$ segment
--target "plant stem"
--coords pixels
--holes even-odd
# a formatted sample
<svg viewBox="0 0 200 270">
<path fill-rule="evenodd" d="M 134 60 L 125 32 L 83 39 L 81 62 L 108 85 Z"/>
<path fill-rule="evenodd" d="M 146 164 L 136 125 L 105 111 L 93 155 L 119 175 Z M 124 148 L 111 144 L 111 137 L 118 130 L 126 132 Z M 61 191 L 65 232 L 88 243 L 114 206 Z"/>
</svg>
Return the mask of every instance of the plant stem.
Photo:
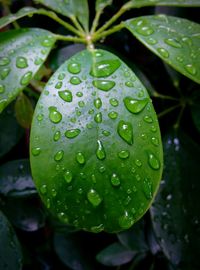
<svg viewBox="0 0 200 270">
<path fill-rule="evenodd" d="M 84 35 L 84 30 L 78 21 L 75 16 L 70 16 L 70 18 L 76 28 Z"/>
<path fill-rule="evenodd" d="M 60 40 L 74 42 L 87 43 L 85 39 L 83 38 L 72 36 L 66 36 L 58 34 L 54 34 L 54 37 L 58 40 Z"/>
<path fill-rule="evenodd" d="M 120 29 L 124 28 L 124 25 L 123 24 L 119 24 L 106 31 L 100 32 L 102 33 L 97 34 L 97 32 L 93 34 L 92 39 L 94 41 L 96 41 L 102 38 L 112 34 L 116 32 L 122 30 Z"/>
<path fill-rule="evenodd" d="M 181 119 L 186 106 L 186 104 L 182 104 L 182 107 L 177 119 L 176 124 L 175 122 L 174 128 L 177 129 L 179 128 Z"/>
<path fill-rule="evenodd" d="M 160 118 L 165 115 L 169 113 L 175 109 L 181 106 L 181 104 L 177 104 L 177 105 L 172 106 L 163 111 L 157 115 L 158 117 L 159 118 Z"/>
<path fill-rule="evenodd" d="M 158 98 L 170 100 L 179 101 L 179 99 L 177 98 L 172 97 L 167 95 L 163 95 L 159 93 L 156 91 L 153 92 L 153 97 Z"/>
<path fill-rule="evenodd" d="M 92 28 L 91 26 L 90 34 L 93 35 L 99 23 L 99 20 L 103 10 L 101 9 L 97 11 L 95 15 L 95 17 L 93 21 Z"/>
</svg>

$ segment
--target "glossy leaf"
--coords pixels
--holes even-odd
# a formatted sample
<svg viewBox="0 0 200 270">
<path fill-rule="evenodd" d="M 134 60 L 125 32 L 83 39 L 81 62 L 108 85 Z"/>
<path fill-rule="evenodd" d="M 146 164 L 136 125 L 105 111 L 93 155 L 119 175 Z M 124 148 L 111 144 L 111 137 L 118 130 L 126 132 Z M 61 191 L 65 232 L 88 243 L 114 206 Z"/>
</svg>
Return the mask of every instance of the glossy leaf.
<svg viewBox="0 0 200 270">
<path fill-rule="evenodd" d="M 1 238 L 0 245 L 0 269 L 18 270 L 22 269 L 22 255 L 21 248 L 16 235 L 5 215 L 0 211 L 0 240 Z"/>
<path fill-rule="evenodd" d="M 163 15 L 154 15 L 152 16 L 146 16 L 140 17 L 133 19 L 127 20 L 124 24 L 127 29 L 148 48 L 158 56 L 164 61 L 170 65 L 175 69 L 187 77 L 200 84 L 200 56 L 199 49 L 200 29 L 200 25 L 196 23 L 190 21 L 186 19 Z"/>
<path fill-rule="evenodd" d="M 40 67 L 46 59 L 55 42 L 55 39 L 52 34 L 48 31 L 41 29 L 34 28 L 32 29 L 23 29 L 13 30 L 6 32 L 0 33 L 0 112 L 23 90 L 29 83 Z"/>
<path fill-rule="evenodd" d="M 129 262 L 134 258 L 135 254 L 136 253 L 129 249 L 128 249 L 119 243 L 116 242 L 107 247 L 99 253 L 97 254 L 96 258 L 100 263 L 105 265 L 108 266 L 117 266 L 125 264 Z"/>
<path fill-rule="evenodd" d="M 102 10 L 107 6 L 112 4 L 113 0 L 96 0 L 96 6 L 95 4 L 96 11 Z"/>
<path fill-rule="evenodd" d="M 71 0 L 67 1 L 63 0 L 35 0 L 36 3 L 40 3 L 53 10 L 59 13 L 68 17 L 73 17 L 73 16 L 77 17 L 86 30 L 88 29 L 89 18 L 89 14 L 88 1 L 86 0 Z"/>
<path fill-rule="evenodd" d="M 189 269 L 199 269 L 200 265 L 198 258 L 200 254 L 200 249 L 199 212 L 200 214 L 199 200 L 200 188 L 198 175 L 200 174 L 200 169 L 199 165 L 200 161 L 200 148 L 184 134 L 180 132 L 177 133 L 173 131 L 169 133 L 165 136 L 163 144 L 164 148 L 165 166 L 162 183 L 154 204 L 151 211 L 155 233 L 163 251 L 167 257 L 176 267 L 176 269 L 180 269 L 184 270 Z"/>
<path fill-rule="evenodd" d="M 130 7 L 137 8 L 148 6 L 170 6 L 191 7 L 196 7 L 200 6 L 200 4 L 199 0 L 131 0 L 128 2 L 128 6 Z"/>
<path fill-rule="evenodd" d="M 0 166 L 0 194 L 11 197 L 17 197 L 28 196 L 36 193 L 36 190 L 31 176 L 29 160 L 19 160 L 11 161 Z"/>
<path fill-rule="evenodd" d="M 7 153 L 18 143 L 21 138 L 23 134 L 23 130 L 19 125 L 17 122 L 16 117 L 14 111 L 14 104 L 10 104 L 0 115 L 0 157 L 1 157 Z"/>
<path fill-rule="evenodd" d="M 41 196 L 47 207 L 65 223 L 94 232 L 106 231 L 113 232 L 121 231 L 130 227 L 142 216 L 150 206 L 159 184 L 162 170 L 162 148 L 157 118 L 147 91 L 132 71 L 116 56 L 103 50 L 98 50 L 91 52 L 86 50 L 77 54 L 63 64 L 51 78 L 45 88 L 40 98 L 34 115 L 31 133 L 31 160 L 32 174 Z M 52 190 L 56 191 L 53 197 Z"/>
</svg>

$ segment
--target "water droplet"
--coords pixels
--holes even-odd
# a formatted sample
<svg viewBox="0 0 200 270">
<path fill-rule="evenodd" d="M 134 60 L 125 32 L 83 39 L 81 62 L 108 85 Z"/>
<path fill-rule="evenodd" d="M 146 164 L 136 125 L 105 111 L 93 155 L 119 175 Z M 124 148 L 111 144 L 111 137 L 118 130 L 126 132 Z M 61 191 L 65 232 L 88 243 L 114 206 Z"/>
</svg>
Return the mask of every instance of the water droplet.
<svg viewBox="0 0 200 270">
<path fill-rule="evenodd" d="M 83 108 L 85 106 L 85 102 L 83 101 L 79 101 L 78 104 L 80 108 Z"/>
<path fill-rule="evenodd" d="M 51 206 L 51 203 L 49 198 L 47 198 L 46 202 L 46 206 L 48 210 Z"/>
<path fill-rule="evenodd" d="M 142 165 L 142 164 L 141 160 L 137 159 L 135 161 L 136 166 L 141 167 Z"/>
<path fill-rule="evenodd" d="M 59 81 L 60 80 L 63 80 L 65 77 L 65 73 L 60 73 L 58 76 Z"/>
<path fill-rule="evenodd" d="M 78 163 L 82 165 L 83 164 L 85 163 L 85 158 L 82 152 L 78 152 L 76 155 L 76 159 Z"/>
<path fill-rule="evenodd" d="M 111 98 L 109 101 L 112 106 L 117 107 L 118 105 L 118 100 L 114 98 Z"/>
<path fill-rule="evenodd" d="M 180 42 L 175 39 L 169 38 L 168 39 L 164 39 L 164 42 L 169 45 L 175 48 L 180 48 L 183 46 L 179 43 Z"/>
<path fill-rule="evenodd" d="M 141 100 L 137 100 L 130 97 L 125 97 L 124 100 L 125 107 L 128 108 L 126 109 L 132 113 L 135 113 L 136 114 L 142 111 L 146 106 L 148 102 L 148 98 Z"/>
<path fill-rule="evenodd" d="M 149 38 L 146 40 L 148 44 L 153 45 L 157 44 L 159 42 L 155 39 L 150 37 L 151 38 Z"/>
<path fill-rule="evenodd" d="M 7 57 L 1 57 L 0 60 L 0 66 L 4 66 L 9 64 L 10 63 L 10 59 Z"/>
<path fill-rule="evenodd" d="M 75 63 L 70 63 L 68 66 L 68 71 L 73 74 L 77 74 L 80 73 L 81 69 L 81 65 L 78 63 L 73 62 Z"/>
<path fill-rule="evenodd" d="M 108 117 L 112 119 L 116 119 L 118 117 L 118 113 L 114 111 L 113 111 L 109 113 L 108 112 Z"/>
<path fill-rule="evenodd" d="M 144 121 L 148 123 L 152 123 L 153 121 L 152 117 L 146 115 L 144 118 Z"/>
<path fill-rule="evenodd" d="M 108 136 L 112 133 L 108 132 L 110 131 L 104 130 L 103 129 L 102 134 L 107 137 Z"/>
<path fill-rule="evenodd" d="M 56 83 L 55 87 L 56 89 L 60 89 L 62 86 L 62 82 L 60 81 Z"/>
<path fill-rule="evenodd" d="M 72 76 L 74 77 L 71 77 L 70 82 L 71 84 L 76 85 L 80 84 L 81 82 L 80 78 L 76 76 Z"/>
<path fill-rule="evenodd" d="M 10 68 L 4 68 L 1 70 L 0 77 L 3 81 L 7 76 L 8 76 L 10 72 Z"/>
<path fill-rule="evenodd" d="M 111 177 L 111 184 L 114 186 L 119 186 L 121 184 L 120 179 L 117 175 L 118 174 L 113 173 Z"/>
<path fill-rule="evenodd" d="M 99 169 L 100 174 L 101 173 L 105 172 L 105 170 L 106 170 L 104 166 L 101 166 Z"/>
<path fill-rule="evenodd" d="M 62 159 L 64 155 L 64 151 L 62 150 L 59 151 L 55 154 L 54 159 L 55 161 L 59 161 L 62 160 Z"/>
<path fill-rule="evenodd" d="M 98 62 L 94 63 L 94 64 L 90 73 L 92 76 L 100 78 L 103 77 L 107 77 L 114 73 L 120 66 L 121 64 L 119 60 L 117 59 L 108 59 L 110 60 L 105 60 Z"/>
<path fill-rule="evenodd" d="M 43 59 L 41 58 L 36 58 L 34 62 L 35 65 L 41 65 L 43 63 Z"/>
<path fill-rule="evenodd" d="M 127 159 L 128 158 L 130 154 L 128 150 L 123 150 L 118 153 L 119 158 L 123 159 Z"/>
<path fill-rule="evenodd" d="M 51 192 L 52 196 L 55 197 L 56 197 L 57 193 L 58 192 L 54 189 L 52 189 Z"/>
<path fill-rule="evenodd" d="M 54 137 L 53 136 L 54 141 L 58 141 L 59 140 L 61 136 L 61 132 L 60 131 L 56 131 L 58 132 L 55 132 Z"/>
<path fill-rule="evenodd" d="M 0 84 L 0 94 L 4 93 L 5 91 L 5 86 Z"/>
<path fill-rule="evenodd" d="M 44 117 L 44 115 L 42 114 L 38 114 L 37 116 L 37 120 L 40 121 L 42 121 Z"/>
<path fill-rule="evenodd" d="M 99 224 L 101 225 L 91 227 L 91 231 L 94 233 L 98 233 L 104 230 L 104 225 L 103 224 Z"/>
<path fill-rule="evenodd" d="M 32 148 L 31 152 L 33 156 L 38 156 L 41 152 L 41 148 L 37 147 L 33 148 Z"/>
<path fill-rule="evenodd" d="M 66 170 L 64 174 L 64 178 L 67 183 L 67 184 L 71 183 L 73 176 L 72 178 L 72 173 L 68 170 Z"/>
<path fill-rule="evenodd" d="M 75 138 L 76 137 L 80 134 L 80 130 L 78 129 L 69 129 L 71 130 L 67 130 L 65 133 L 65 135 L 66 137 L 72 139 L 70 138 Z"/>
<path fill-rule="evenodd" d="M 130 88 L 134 86 L 134 83 L 130 81 L 126 81 L 128 82 L 125 82 L 125 84 L 127 87 L 131 87 Z"/>
<path fill-rule="evenodd" d="M 150 129 L 152 132 L 156 132 L 157 130 L 156 126 L 152 125 Z"/>
<path fill-rule="evenodd" d="M 95 122 L 97 123 L 101 123 L 102 121 L 102 113 L 97 113 L 94 117 Z"/>
<path fill-rule="evenodd" d="M 42 185 L 40 188 L 40 190 L 41 194 L 45 195 L 47 192 L 47 186 L 46 185 Z"/>
<path fill-rule="evenodd" d="M 47 38 L 43 40 L 41 44 L 43 45 L 41 46 L 47 47 L 51 47 L 53 44 L 53 39 Z"/>
<path fill-rule="evenodd" d="M 76 95 L 78 97 L 82 97 L 83 95 L 83 93 L 81 92 L 77 92 Z"/>
<path fill-rule="evenodd" d="M 63 90 L 65 91 L 59 91 L 59 93 L 58 93 L 60 98 L 67 102 L 71 102 L 73 98 L 72 99 L 72 95 L 71 91 L 67 90 Z"/>
<path fill-rule="evenodd" d="M 193 67 L 195 66 L 191 64 L 187 64 L 186 66 L 185 64 L 185 69 L 189 74 L 194 75 L 198 72 L 197 71 L 195 67 Z"/>
<path fill-rule="evenodd" d="M 107 91 L 111 90 L 115 85 L 115 82 L 107 80 L 94 80 L 93 83 L 94 86 L 100 90 Z"/>
<path fill-rule="evenodd" d="M 133 217 L 131 215 L 130 216 L 126 210 L 124 214 L 124 215 L 119 218 L 119 224 L 122 229 L 127 229 L 129 228 L 133 225 L 134 221 Z"/>
<path fill-rule="evenodd" d="M 158 53 L 165 58 L 168 58 L 169 56 L 169 54 L 167 50 L 163 48 L 157 48 Z"/>
<path fill-rule="evenodd" d="M 59 123 L 62 119 L 62 114 L 59 112 L 58 112 L 56 107 L 49 107 L 49 119 L 54 123 Z"/>
<path fill-rule="evenodd" d="M 154 137 L 152 137 L 151 140 L 152 144 L 156 146 L 160 145 L 159 144 L 159 142 L 158 138 Z"/>
<path fill-rule="evenodd" d="M 145 178 L 143 184 L 143 190 L 145 195 L 148 200 L 151 199 L 152 199 L 153 195 L 152 194 L 152 182 L 149 180 L 151 179 Z"/>
<path fill-rule="evenodd" d="M 153 27 L 152 29 L 151 27 L 147 25 L 146 21 L 142 20 L 141 20 L 137 22 L 136 30 L 138 34 L 140 34 L 144 36 L 148 36 L 154 33 Z"/>
<path fill-rule="evenodd" d="M 17 57 L 16 60 L 16 64 L 17 68 L 23 68 L 21 69 L 28 67 L 27 59 L 24 57 Z"/>
<path fill-rule="evenodd" d="M 100 109 L 102 106 L 102 102 L 100 98 L 98 98 L 94 100 L 94 106 L 98 109 Z"/>
<path fill-rule="evenodd" d="M 118 124 L 118 128 L 117 130 L 120 137 L 129 144 L 132 145 L 133 143 L 133 131 L 131 123 L 123 121 L 122 119 Z"/>
<path fill-rule="evenodd" d="M 32 73 L 33 72 L 29 71 L 23 75 L 20 81 L 21 85 L 27 85 L 30 81 L 32 78 Z"/>
<path fill-rule="evenodd" d="M 97 148 L 96 155 L 99 160 L 102 160 L 106 158 L 106 154 L 102 143 L 100 140 L 97 140 L 98 147 Z"/>
<path fill-rule="evenodd" d="M 87 195 L 88 201 L 95 207 L 97 207 L 102 201 L 102 200 L 100 196 L 97 192 L 96 190 L 92 189 L 87 193 Z"/>
<path fill-rule="evenodd" d="M 148 160 L 149 164 L 152 169 L 157 170 L 160 168 L 160 163 L 158 159 L 156 158 L 154 154 L 150 153 L 148 157 Z"/>
<path fill-rule="evenodd" d="M 181 40 L 186 44 L 189 46 L 192 46 L 193 44 L 193 42 L 191 38 L 187 37 L 182 37 Z"/>
</svg>

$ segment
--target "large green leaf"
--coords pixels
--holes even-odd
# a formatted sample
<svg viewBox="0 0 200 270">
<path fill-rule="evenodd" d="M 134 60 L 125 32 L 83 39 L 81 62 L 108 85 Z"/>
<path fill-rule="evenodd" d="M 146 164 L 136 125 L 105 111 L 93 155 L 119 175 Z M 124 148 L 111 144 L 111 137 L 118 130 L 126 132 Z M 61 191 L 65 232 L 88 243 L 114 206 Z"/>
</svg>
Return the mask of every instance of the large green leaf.
<svg viewBox="0 0 200 270">
<path fill-rule="evenodd" d="M 48 55 L 54 44 L 55 40 L 54 36 L 48 31 L 41 29 L 23 29 L 13 30 L 6 32 L 0 33 L 0 112 L 14 99 L 15 99 L 19 92 L 23 90 L 29 83 L 41 66 L 46 59 Z"/>
<path fill-rule="evenodd" d="M 77 17 L 86 30 L 88 30 L 89 18 L 89 14 L 88 1 L 86 0 L 67 0 L 69 1 L 63 0 L 34 0 L 35 2 L 40 3 L 57 12 L 68 17 L 72 17 L 73 16 Z"/>
<path fill-rule="evenodd" d="M 91 52 L 86 50 L 77 54 L 63 64 L 52 77 L 46 86 L 40 98 L 34 114 L 31 133 L 31 164 L 33 177 L 43 200 L 50 210 L 65 222 L 90 231 L 97 232 L 103 230 L 113 232 L 120 231 L 128 228 L 142 216 L 150 206 L 159 184 L 162 171 L 162 147 L 157 118 L 147 91 L 132 71 L 116 56 L 103 50 L 95 50 Z"/>
<path fill-rule="evenodd" d="M 112 4 L 113 0 L 96 0 L 96 6 L 95 4 L 96 11 L 101 10 L 102 10 L 107 6 Z"/>
<path fill-rule="evenodd" d="M 141 8 L 139 7 L 150 6 L 178 6 L 182 7 L 186 6 L 193 7 L 200 6 L 200 1 L 198 0 L 130 0 L 127 5 L 130 7 Z"/>
<path fill-rule="evenodd" d="M 22 269 L 22 255 L 21 248 L 16 235 L 14 231 L 9 222 L 3 213 L 0 210 L 0 240 L 1 238 L 0 245 L 0 269 L 2 269 L 17 270 Z"/>
<path fill-rule="evenodd" d="M 200 208 L 199 201 L 200 187 L 199 183 L 200 167 L 200 148 L 184 134 L 180 132 L 171 132 L 165 136 L 164 141 L 165 166 L 162 184 L 161 185 L 160 190 L 151 209 L 151 213 L 153 220 L 154 231 L 166 256 L 176 267 L 176 269 L 186 270 L 191 269 L 200 269 L 200 263 L 198 259 L 200 255 L 200 243 L 199 218 Z"/>
<path fill-rule="evenodd" d="M 164 61 L 170 65 L 175 69 L 184 75 L 188 77 L 198 83 L 200 83 L 200 50 L 199 46 L 200 42 L 200 25 L 196 23 L 190 21 L 186 19 L 178 18 L 170 16 L 162 15 L 154 15 L 152 16 L 146 16 L 140 17 L 133 19 L 128 20 L 124 22 L 124 26 L 138 39 L 148 48 L 161 58 Z"/>
</svg>

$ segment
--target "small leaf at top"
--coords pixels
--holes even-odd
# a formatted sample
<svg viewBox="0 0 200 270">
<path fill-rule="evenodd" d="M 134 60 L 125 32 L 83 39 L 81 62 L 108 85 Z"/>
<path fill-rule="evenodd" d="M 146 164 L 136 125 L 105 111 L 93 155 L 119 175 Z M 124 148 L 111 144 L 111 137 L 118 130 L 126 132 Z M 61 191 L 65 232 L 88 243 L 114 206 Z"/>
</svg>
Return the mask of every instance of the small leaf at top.
<svg viewBox="0 0 200 270">
<path fill-rule="evenodd" d="M 112 4 L 113 0 L 96 0 L 96 4 L 95 9 L 96 7 L 96 12 L 100 10 L 102 10 L 107 6 Z"/>
<path fill-rule="evenodd" d="M 130 7 L 134 8 L 138 8 L 146 6 L 178 6 L 182 7 L 186 6 L 191 7 L 195 7 L 200 6 L 200 1 L 198 0 L 131 0 L 126 4 Z"/>
<path fill-rule="evenodd" d="M 125 21 L 124 24 L 127 29 L 148 48 L 152 51 L 164 61 L 170 65 L 175 69 L 187 77 L 195 81 L 195 82 L 200 83 L 200 53 L 199 49 L 200 39 L 200 25 L 196 23 L 190 21 L 186 19 L 163 15 L 153 15 L 151 16 L 145 16 L 132 19 Z"/>
<path fill-rule="evenodd" d="M 0 113 L 29 83 L 41 66 L 46 59 L 55 42 L 54 36 L 48 31 L 41 29 L 34 28 L 32 29 L 23 29 L 13 30 L 6 32 L 0 33 Z"/>
</svg>

